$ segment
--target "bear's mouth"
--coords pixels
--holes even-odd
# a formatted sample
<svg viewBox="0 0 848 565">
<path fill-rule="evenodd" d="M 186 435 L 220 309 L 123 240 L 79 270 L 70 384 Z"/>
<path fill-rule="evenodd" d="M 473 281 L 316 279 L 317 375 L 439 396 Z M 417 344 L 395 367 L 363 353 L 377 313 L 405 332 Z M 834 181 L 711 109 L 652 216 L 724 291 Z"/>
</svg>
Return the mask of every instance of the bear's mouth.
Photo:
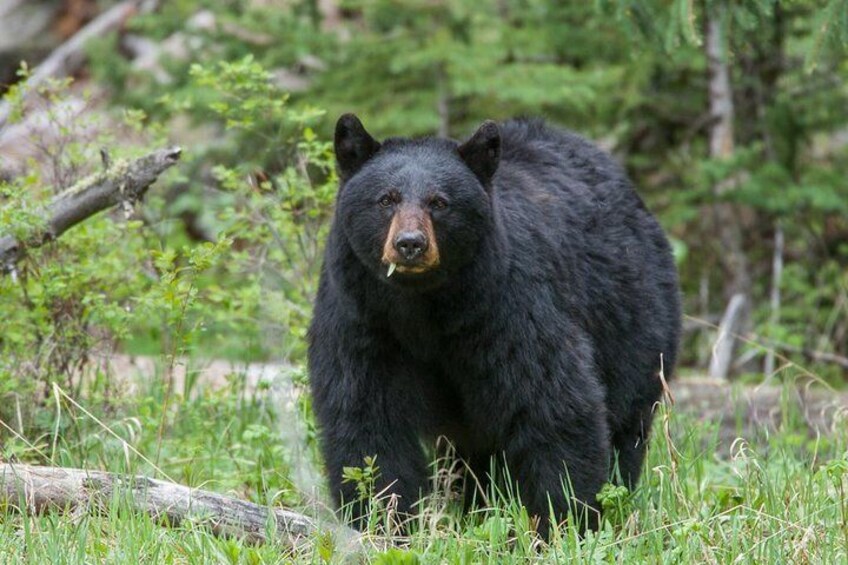
<svg viewBox="0 0 848 565">
<path fill-rule="evenodd" d="M 403 274 L 405 275 L 410 274 L 414 275 L 418 274 L 422 274 L 432 270 L 438 265 L 438 262 L 429 264 L 421 263 L 412 263 L 388 262 L 387 264 L 383 263 L 386 267 L 386 277 L 388 278 L 397 273 Z"/>
</svg>

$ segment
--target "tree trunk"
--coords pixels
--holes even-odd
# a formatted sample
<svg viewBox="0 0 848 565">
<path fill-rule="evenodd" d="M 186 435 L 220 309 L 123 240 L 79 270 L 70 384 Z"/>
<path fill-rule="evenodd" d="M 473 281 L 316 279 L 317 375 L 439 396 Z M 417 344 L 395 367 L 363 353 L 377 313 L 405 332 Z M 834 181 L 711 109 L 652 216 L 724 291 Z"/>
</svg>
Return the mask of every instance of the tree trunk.
<svg viewBox="0 0 848 565">
<path fill-rule="evenodd" d="M 755 52 L 755 68 L 757 79 L 753 97 L 755 103 L 760 135 L 764 146 L 764 154 L 770 161 L 778 163 L 782 160 L 776 151 L 774 141 L 767 118 L 769 108 L 773 103 L 775 95 L 778 91 L 777 84 L 785 68 L 784 55 L 785 31 L 783 10 L 780 4 L 776 3 L 773 9 L 773 15 L 769 37 L 762 45 L 757 45 Z M 780 217 L 771 219 L 774 228 L 770 300 L 769 327 L 774 328 L 780 323 L 781 292 L 784 258 L 784 230 Z M 777 354 L 774 347 L 769 347 L 766 352 L 763 367 L 764 374 L 768 378 L 774 374 Z M 794 159 L 790 158 L 781 163 L 795 178 L 797 173 Z"/>
<path fill-rule="evenodd" d="M 710 113 L 713 121 L 710 133 L 710 155 L 714 158 L 727 158 L 733 155 L 734 149 L 734 136 L 733 132 L 734 110 L 727 53 L 726 52 L 723 28 L 726 11 L 725 4 L 717 3 L 708 16 L 707 23 L 706 47 L 709 75 L 709 93 Z"/>
<path fill-rule="evenodd" d="M 705 47 L 709 74 L 709 100 L 712 123 L 710 130 L 710 157 L 715 160 L 730 159 L 734 152 L 734 105 L 724 27 L 727 16 L 727 4 L 718 1 L 707 14 Z M 749 327 L 752 283 L 749 262 L 744 250 L 742 229 L 735 209 L 732 203 L 717 201 L 713 208 L 714 225 L 722 251 L 720 255 L 727 278 L 724 283 L 723 295 L 728 304 L 725 318 L 733 319 L 738 333 L 744 333 Z M 719 365 L 712 361 L 710 372 L 725 367 L 720 372 L 726 377 L 736 344 L 735 332 L 718 338 L 726 340 L 724 344 L 717 343 L 715 349 L 721 345 L 723 356 Z M 735 181 L 731 178 L 718 183 L 714 188 L 714 195 L 718 201 L 733 187 Z M 744 299 L 731 304 L 737 295 Z M 731 305 L 734 309 L 731 317 Z"/>
<path fill-rule="evenodd" d="M 783 267 L 784 241 L 784 235 L 782 225 L 778 219 L 775 224 L 773 255 L 772 276 L 772 282 L 770 296 L 770 307 L 769 326 L 773 328 L 779 323 L 780 317 L 781 295 L 781 287 Z M 769 348 L 766 353 L 764 364 L 764 373 L 766 377 L 770 377 L 774 373 L 775 367 L 775 358 L 776 354 L 774 348 Z"/>
<path fill-rule="evenodd" d="M 437 108 L 437 114 L 439 118 L 438 136 L 442 137 L 449 137 L 450 133 L 450 92 L 446 70 L 444 64 L 440 64 L 436 70 Z"/>
</svg>

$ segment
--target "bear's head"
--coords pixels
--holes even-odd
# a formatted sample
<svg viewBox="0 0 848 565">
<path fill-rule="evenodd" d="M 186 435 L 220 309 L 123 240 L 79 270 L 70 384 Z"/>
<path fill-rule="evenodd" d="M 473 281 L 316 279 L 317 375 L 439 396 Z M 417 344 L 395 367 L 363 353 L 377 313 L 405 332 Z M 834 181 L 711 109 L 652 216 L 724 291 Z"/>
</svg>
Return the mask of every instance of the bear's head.
<svg viewBox="0 0 848 565">
<path fill-rule="evenodd" d="M 498 126 L 492 121 L 484 122 L 467 142 L 460 144 L 451 140 L 436 138 L 411 139 L 391 138 L 380 143 L 369 134 L 355 115 L 345 113 L 337 122 L 335 133 L 335 150 L 341 182 L 337 220 L 358 259 L 376 276 L 389 284 L 413 288 L 433 288 L 474 259 L 482 240 L 492 229 L 491 181 L 499 164 L 501 139 Z"/>
</svg>

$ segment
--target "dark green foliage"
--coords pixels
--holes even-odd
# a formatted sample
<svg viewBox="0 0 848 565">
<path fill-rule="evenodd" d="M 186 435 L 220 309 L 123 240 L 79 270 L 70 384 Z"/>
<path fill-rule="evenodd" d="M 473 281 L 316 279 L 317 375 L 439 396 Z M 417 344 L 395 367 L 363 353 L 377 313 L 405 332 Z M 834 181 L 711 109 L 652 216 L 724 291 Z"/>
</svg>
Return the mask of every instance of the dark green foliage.
<svg viewBox="0 0 848 565">
<path fill-rule="evenodd" d="M 377 0 L 347 3 L 359 26 L 364 26 L 371 33 L 356 33 L 337 50 L 309 96 L 334 113 L 356 110 L 378 134 L 391 135 L 399 131 L 423 134 L 440 130 L 460 137 L 485 118 L 501 119 L 524 114 L 543 114 L 577 126 L 599 128 L 599 123 L 610 123 L 629 102 L 630 89 L 621 86 L 627 60 L 626 42 L 613 23 L 599 19 L 590 4 L 529 1 L 521 2 L 393 2 Z"/>
</svg>

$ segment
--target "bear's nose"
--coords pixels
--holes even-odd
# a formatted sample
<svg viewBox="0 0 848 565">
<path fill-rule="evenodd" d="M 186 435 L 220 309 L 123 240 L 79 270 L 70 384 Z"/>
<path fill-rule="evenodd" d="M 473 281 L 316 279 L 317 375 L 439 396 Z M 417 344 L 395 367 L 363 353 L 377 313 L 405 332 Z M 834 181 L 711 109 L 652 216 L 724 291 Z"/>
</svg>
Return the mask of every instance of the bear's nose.
<svg viewBox="0 0 848 565">
<path fill-rule="evenodd" d="M 411 261 L 417 258 L 427 250 L 428 246 L 427 238 L 423 232 L 417 230 L 415 231 L 404 231 L 398 234 L 395 240 L 395 248 L 402 258 L 408 261 Z"/>
</svg>

